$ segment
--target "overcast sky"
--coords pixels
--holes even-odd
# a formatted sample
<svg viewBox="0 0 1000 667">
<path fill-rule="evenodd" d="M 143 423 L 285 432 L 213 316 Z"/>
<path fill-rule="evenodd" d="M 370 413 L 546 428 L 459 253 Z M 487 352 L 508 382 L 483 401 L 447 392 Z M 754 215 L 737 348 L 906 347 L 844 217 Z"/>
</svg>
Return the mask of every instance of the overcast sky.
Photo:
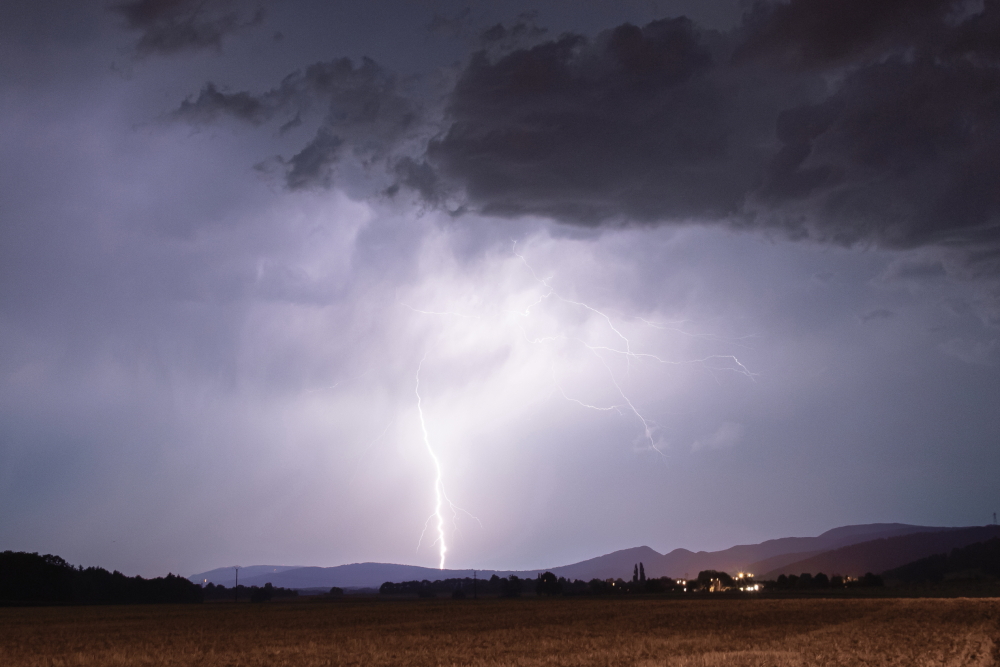
<svg viewBox="0 0 1000 667">
<path fill-rule="evenodd" d="M 142 0 L 79 3 L 14 1 L 0 8 L 0 549 L 35 551 L 146 576 L 239 564 L 335 565 L 366 560 L 436 566 L 441 563 L 438 499 L 448 568 L 535 568 L 568 563 L 627 547 L 711 549 L 869 522 L 980 526 L 1000 510 L 1000 1 L 816 0 L 755 4 L 737 0 L 537 2 Z"/>
</svg>

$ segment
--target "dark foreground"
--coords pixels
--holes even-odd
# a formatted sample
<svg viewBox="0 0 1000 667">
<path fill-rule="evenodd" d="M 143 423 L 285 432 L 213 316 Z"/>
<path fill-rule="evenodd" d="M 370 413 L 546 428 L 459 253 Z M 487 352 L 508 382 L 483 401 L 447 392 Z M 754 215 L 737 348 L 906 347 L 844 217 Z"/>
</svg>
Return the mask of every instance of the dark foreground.
<svg viewBox="0 0 1000 667">
<path fill-rule="evenodd" d="M 372 598 L 327 602 L 307 601 L 248 604 L 0 608 L 0 665 L 7 667 L 31 666 L 200 665 L 211 666 L 426 665 L 667 665 L 671 666 L 914 665 L 994 665 L 1000 653 L 1000 599 L 657 600 L 653 599 L 385 600 Z"/>
</svg>

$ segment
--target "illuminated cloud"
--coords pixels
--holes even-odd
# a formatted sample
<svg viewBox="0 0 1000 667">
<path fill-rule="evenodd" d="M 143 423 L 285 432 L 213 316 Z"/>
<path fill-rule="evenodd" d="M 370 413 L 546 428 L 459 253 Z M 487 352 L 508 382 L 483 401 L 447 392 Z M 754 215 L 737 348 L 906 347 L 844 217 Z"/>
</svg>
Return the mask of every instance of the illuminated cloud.
<svg viewBox="0 0 1000 667">
<path fill-rule="evenodd" d="M 997 247 L 1000 224 L 1000 196 L 992 185 L 1000 176 L 1000 133 L 994 121 L 1000 102 L 1000 54 L 989 37 L 1000 24 L 1000 7 L 938 0 L 878 3 L 795 0 L 789 3 L 756 3 L 738 27 L 724 32 L 703 29 L 687 18 L 660 19 L 641 26 L 623 24 L 592 37 L 570 33 L 529 46 L 479 51 L 467 59 L 441 110 L 414 89 L 403 91 L 394 76 L 371 59 L 322 62 L 293 73 L 267 93 L 223 92 L 212 83 L 180 105 L 173 117 L 200 125 L 225 114 L 256 125 L 279 117 L 283 128 L 297 126 L 313 104 L 327 109 L 313 139 L 282 163 L 290 189 L 332 184 L 332 170 L 346 150 L 396 182 L 387 192 L 409 187 L 432 205 L 502 217 L 541 216 L 580 226 L 714 222 L 742 229 L 765 229 L 847 245 L 870 243 L 896 248 L 944 244 Z M 500 38 L 531 31 L 521 20 L 508 29 L 499 24 L 486 33 Z"/>
<path fill-rule="evenodd" d="M 727 449 L 737 446 L 741 441 L 745 434 L 745 427 L 741 424 L 727 421 L 722 423 L 716 431 L 701 439 L 695 441 L 691 449 L 696 451 L 704 449 Z"/>
<path fill-rule="evenodd" d="M 0 26 L 0 144 L 10 168 L 0 180 L 0 527 L 7 548 L 60 554 L 69 561 L 155 576 L 241 562 L 330 565 L 371 560 L 439 565 L 435 490 L 479 520 L 442 502 L 448 567 L 544 568 L 628 547 L 711 549 L 876 520 L 957 526 L 987 520 L 998 468 L 995 364 L 1000 323 L 993 125 L 996 3 L 803 2 L 758 5 L 744 20 L 738 0 L 537 4 L 535 16 L 501 2 L 471 7 L 448 2 L 268 3 L 264 29 L 251 29 L 258 4 L 234 2 L 13 3 L 12 4 Z M 423 438 L 421 412 L 441 476 Z"/>
</svg>

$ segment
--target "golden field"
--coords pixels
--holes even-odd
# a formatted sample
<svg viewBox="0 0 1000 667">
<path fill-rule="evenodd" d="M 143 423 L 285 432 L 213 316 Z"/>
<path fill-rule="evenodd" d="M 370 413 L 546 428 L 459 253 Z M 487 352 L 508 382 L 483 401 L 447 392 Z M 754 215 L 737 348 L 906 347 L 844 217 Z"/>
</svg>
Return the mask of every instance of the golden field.
<svg viewBox="0 0 1000 667">
<path fill-rule="evenodd" d="M 900 665 L 992 666 L 1000 655 L 1000 599 L 802 599 L 698 600 L 652 599 L 385 600 L 349 598 L 333 602 L 296 601 L 252 604 L 17 608 L 0 608 L 0 663 L 3 667 L 40 666 L 196 665 L 200 666 L 441 665 L 595 665 L 686 666 Z"/>
</svg>

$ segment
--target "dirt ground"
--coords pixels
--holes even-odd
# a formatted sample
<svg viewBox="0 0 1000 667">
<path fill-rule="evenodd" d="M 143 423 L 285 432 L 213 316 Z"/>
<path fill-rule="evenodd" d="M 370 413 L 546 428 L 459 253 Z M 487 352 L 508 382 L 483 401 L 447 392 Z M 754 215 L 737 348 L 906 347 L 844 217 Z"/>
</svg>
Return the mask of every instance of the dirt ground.
<svg viewBox="0 0 1000 667">
<path fill-rule="evenodd" d="M 590 665 L 689 666 L 952 665 L 965 667 L 996 664 L 1000 651 L 1000 599 L 900 599 L 696 600 L 656 599 L 386 600 L 349 598 L 333 602 L 295 601 L 255 605 L 224 603 L 193 605 L 19 608 L 0 608 L 0 664 L 4 667 L 39 666 L 195 665 L 199 666 L 440 665 Z"/>
</svg>

